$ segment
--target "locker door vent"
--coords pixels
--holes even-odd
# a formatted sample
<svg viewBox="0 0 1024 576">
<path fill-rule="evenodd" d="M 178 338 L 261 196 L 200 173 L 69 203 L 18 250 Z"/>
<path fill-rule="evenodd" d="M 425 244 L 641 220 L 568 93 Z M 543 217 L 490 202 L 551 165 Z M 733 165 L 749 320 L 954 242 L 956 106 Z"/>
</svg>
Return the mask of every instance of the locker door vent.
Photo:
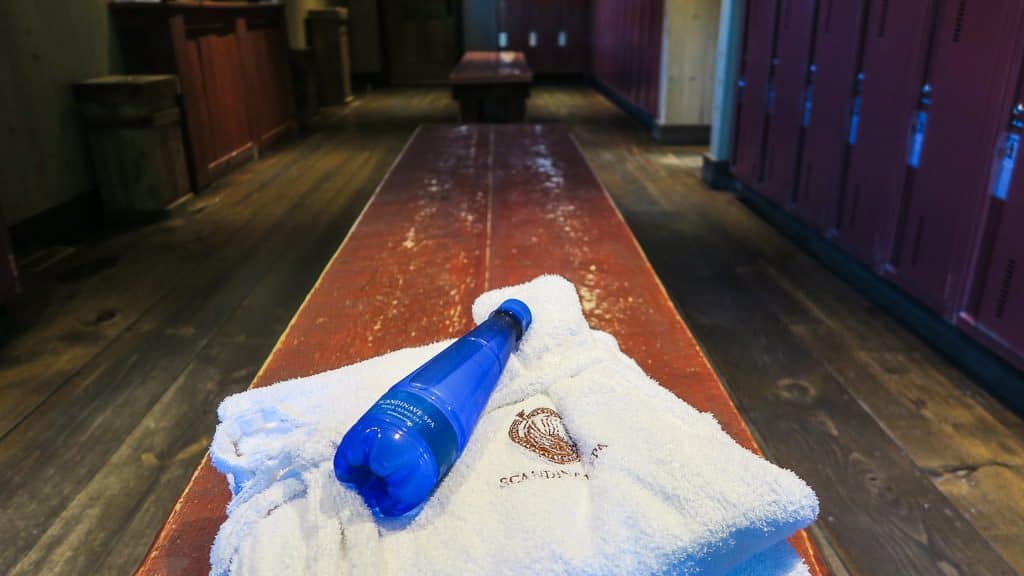
<svg viewBox="0 0 1024 576">
<path fill-rule="evenodd" d="M 956 43 L 960 42 L 965 16 L 967 4 L 967 0 L 960 0 L 959 3 L 953 38 L 953 42 Z"/>
<path fill-rule="evenodd" d="M 1012 283 L 1015 272 L 1016 263 L 1014 258 L 1010 258 L 1007 263 L 1001 285 L 996 311 L 996 317 L 1001 319 L 1004 315 L 1007 304 L 1011 293 Z"/>
</svg>

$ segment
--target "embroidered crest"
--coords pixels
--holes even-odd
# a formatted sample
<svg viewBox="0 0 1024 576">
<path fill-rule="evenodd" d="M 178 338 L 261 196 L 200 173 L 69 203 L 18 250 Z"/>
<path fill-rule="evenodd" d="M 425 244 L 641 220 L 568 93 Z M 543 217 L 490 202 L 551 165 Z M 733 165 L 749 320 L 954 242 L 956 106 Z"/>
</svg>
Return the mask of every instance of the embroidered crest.
<svg viewBox="0 0 1024 576">
<path fill-rule="evenodd" d="M 542 407 L 535 409 L 528 413 L 524 410 L 519 412 L 509 428 L 509 436 L 512 441 L 521 446 L 556 464 L 568 464 L 580 461 L 578 449 L 574 441 L 570 438 L 565 429 L 560 415 L 553 409 Z"/>
</svg>

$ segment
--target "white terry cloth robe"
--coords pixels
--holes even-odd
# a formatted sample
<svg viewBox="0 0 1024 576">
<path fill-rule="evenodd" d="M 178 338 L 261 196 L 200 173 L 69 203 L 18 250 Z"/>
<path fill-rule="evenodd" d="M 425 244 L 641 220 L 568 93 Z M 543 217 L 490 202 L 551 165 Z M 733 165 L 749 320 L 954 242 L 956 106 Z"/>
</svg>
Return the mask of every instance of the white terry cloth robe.
<svg viewBox="0 0 1024 576">
<path fill-rule="evenodd" d="M 371 575 L 382 574 L 600 574 L 805 575 L 808 569 L 784 539 L 816 519 L 818 499 L 802 479 L 737 445 L 710 414 L 698 412 L 651 379 L 619 349 L 614 337 L 587 326 L 574 286 L 558 276 L 542 276 L 525 284 L 484 293 L 474 304 L 474 319 L 481 323 L 505 298 L 519 298 L 531 308 L 534 320 L 511 359 L 463 454 L 432 496 L 417 512 L 394 520 L 373 515 L 356 492 L 334 479 L 333 454 L 346 431 L 388 388 L 444 348 L 450 341 L 397 351 L 347 367 L 227 397 L 218 410 L 220 421 L 210 450 L 213 463 L 228 479 L 234 497 L 210 555 L 214 575 L 292 574 Z"/>
</svg>

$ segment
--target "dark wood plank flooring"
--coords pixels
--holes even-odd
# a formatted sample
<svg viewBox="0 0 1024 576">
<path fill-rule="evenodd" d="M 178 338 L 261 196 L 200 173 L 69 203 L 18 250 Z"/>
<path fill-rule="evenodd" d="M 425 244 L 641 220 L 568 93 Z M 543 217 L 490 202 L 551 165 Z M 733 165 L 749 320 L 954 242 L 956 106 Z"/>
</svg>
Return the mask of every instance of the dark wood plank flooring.
<svg viewBox="0 0 1024 576">
<path fill-rule="evenodd" d="M 226 178 L 158 224 L 111 232 L 22 254 L 28 292 L 8 313 L 5 339 L 0 351 L 0 571 L 22 574 L 128 573 L 138 562 L 206 449 L 220 398 L 245 388 L 412 130 L 421 122 L 449 122 L 457 113 L 445 89 L 375 91 L 348 108 L 326 111 L 317 129 Z M 530 119 L 567 121 L 601 179 L 615 200 L 771 459 L 796 470 L 818 490 L 823 514 L 814 531 L 837 574 L 1008 574 L 1024 570 L 1024 424 L 949 363 L 786 240 L 730 194 L 707 190 L 699 184 L 699 148 L 656 147 L 641 128 L 587 87 L 538 87 L 529 103 Z"/>
</svg>

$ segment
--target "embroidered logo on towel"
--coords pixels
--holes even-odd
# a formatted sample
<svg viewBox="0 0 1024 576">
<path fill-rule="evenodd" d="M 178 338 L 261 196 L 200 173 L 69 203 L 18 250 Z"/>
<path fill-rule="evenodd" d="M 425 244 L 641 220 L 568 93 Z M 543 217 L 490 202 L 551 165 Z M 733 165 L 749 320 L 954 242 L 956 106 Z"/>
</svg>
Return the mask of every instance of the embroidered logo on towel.
<svg viewBox="0 0 1024 576">
<path fill-rule="evenodd" d="M 549 461 L 558 464 L 568 464 L 580 461 L 579 451 L 575 443 L 568 435 L 565 429 L 560 415 L 553 409 L 544 407 L 535 409 L 528 413 L 524 410 L 519 412 L 509 428 L 509 437 L 515 443 L 539 455 Z"/>
</svg>

